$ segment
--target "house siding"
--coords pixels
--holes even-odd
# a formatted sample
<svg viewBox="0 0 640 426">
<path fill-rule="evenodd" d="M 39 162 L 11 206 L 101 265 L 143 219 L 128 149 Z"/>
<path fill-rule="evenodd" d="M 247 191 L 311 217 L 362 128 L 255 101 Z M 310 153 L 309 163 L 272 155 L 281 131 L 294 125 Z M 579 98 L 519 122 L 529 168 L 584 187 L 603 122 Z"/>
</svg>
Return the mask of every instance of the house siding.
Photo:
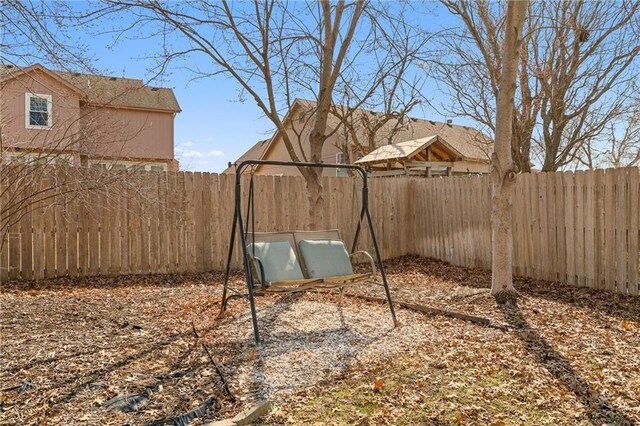
<svg viewBox="0 0 640 426">
<path fill-rule="evenodd" d="M 27 148 L 31 149 L 77 151 L 80 132 L 80 103 L 78 94 L 41 71 L 35 71 L 3 82 L 0 87 L 0 120 L 2 127 L 3 144 L 5 148 Z M 25 124 L 25 93 L 52 95 L 52 125 L 50 129 L 39 129 L 27 128 Z"/>
<path fill-rule="evenodd" d="M 291 115 L 292 119 L 286 126 L 289 136 L 293 143 L 295 152 L 299 156 L 301 161 L 304 161 L 300 149 L 297 145 L 297 135 L 299 132 L 306 155 L 308 152 L 308 140 L 311 130 L 311 121 L 300 123 L 298 112 L 294 110 Z M 290 156 L 287 150 L 281 135 L 277 132 L 276 138 L 267 149 L 263 159 L 267 160 L 286 161 L 291 161 Z M 336 146 L 340 140 L 340 136 L 337 131 L 327 139 L 323 146 L 321 158 L 324 163 L 336 163 L 336 154 L 341 151 Z M 294 176 L 302 176 L 296 167 L 287 167 L 266 165 L 258 168 L 255 174 Z M 327 171 L 324 173 L 335 175 L 335 171 Z"/>
<path fill-rule="evenodd" d="M 179 164 L 174 159 L 174 111 L 155 111 L 122 107 L 97 107 L 84 103 L 82 93 L 75 90 L 43 71 L 36 69 L 3 81 L 0 87 L 0 124 L 2 128 L 3 149 L 42 152 L 62 152 L 71 154 L 75 165 L 87 165 L 87 159 L 106 158 L 115 161 L 122 159 L 166 163 L 169 170 L 177 170 Z M 51 111 L 52 121 L 50 129 L 30 128 L 26 127 L 25 98 L 27 92 L 51 96 L 52 106 Z"/>
<path fill-rule="evenodd" d="M 174 120 L 173 113 L 111 108 L 104 107 L 99 109 L 90 106 L 82 107 L 82 116 L 81 120 L 84 136 L 83 153 L 92 156 L 120 157 L 146 159 L 161 159 L 170 160 L 174 158 Z"/>
</svg>

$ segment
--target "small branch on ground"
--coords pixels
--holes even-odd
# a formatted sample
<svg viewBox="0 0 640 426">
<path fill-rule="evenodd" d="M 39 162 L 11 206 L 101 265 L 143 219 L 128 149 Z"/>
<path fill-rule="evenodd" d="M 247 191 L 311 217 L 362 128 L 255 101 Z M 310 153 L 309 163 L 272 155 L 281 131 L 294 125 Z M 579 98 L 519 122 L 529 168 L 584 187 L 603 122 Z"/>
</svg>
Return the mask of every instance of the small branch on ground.
<svg viewBox="0 0 640 426">
<path fill-rule="evenodd" d="M 200 340 L 200 342 L 204 350 L 215 369 L 217 374 L 222 382 L 223 389 L 228 397 L 230 398 L 231 402 L 236 402 L 235 396 L 233 395 L 223 374 L 217 363 L 216 363 L 204 341 Z M 193 320 L 191 323 L 194 335 L 198 341 L 200 337 L 196 329 Z"/>
<path fill-rule="evenodd" d="M 412 304 L 400 301 L 395 301 L 395 304 L 404 308 L 424 313 L 439 315 L 442 315 L 454 318 L 472 322 L 483 325 L 491 325 L 490 320 L 486 318 L 474 316 L 457 312 L 450 311 L 442 309 L 434 308 L 429 307 L 417 304 Z M 351 294 L 347 294 L 345 295 L 369 301 L 382 303 L 386 303 L 387 299 L 368 296 Z"/>
</svg>

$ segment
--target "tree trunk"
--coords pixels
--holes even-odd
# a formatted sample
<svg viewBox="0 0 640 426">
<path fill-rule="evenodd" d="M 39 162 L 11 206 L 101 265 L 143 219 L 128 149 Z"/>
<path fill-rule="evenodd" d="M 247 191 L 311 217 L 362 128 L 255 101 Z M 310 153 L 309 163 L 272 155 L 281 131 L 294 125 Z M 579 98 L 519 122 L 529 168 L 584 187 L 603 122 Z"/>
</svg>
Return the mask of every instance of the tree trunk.
<svg viewBox="0 0 640 426">
<path fill-rule="evenodd" d="M 324 217 L 324 205 L 322 181 L 322 168 L 316 168 L 310 170 L 309 176 L 306 181 L 308 200 L 308 209 L 309 215 L 308 230 L 321 230 L 322 228 Z"/>
<path fill-rule="evenodd" d="M 308 230 L 320 230 L 323 224 L 324 214 L 324 206 L 322 182 L 323 168 L 308 168 L 304 176 L 307 188 L 309 221 L 308 226 Z M 315 126 L 309 137 L 309 144 L 310 148 L 309 155 L 309 161 L 313 163 L 318 163 L 322 162 L 322 148 L 326 139 L 325 133 L 317 129 L 326 129 L 326 118 L 328 114 L 328 106 L 323 109 L 318 108 Z M 318 120 L 324 121 L 318 125 Z"/>
<path fill-rule="evenodd" d="M 513 251 L 512 230 L 512 195 L 516 174 L 513 167 L 511 148 L 512 125 L 519 52 L 521 41 L 521 33 L 527 8 L 527 1 L 509 0 L 505 25 L 506 29 L 503 50 L 503 65 L 499 82 L 498 90 L 496 116 L 496 134 L 492 164 L 492 287 L 491 292 L 499 303 L 514 300 L 516 295 L 512 279 L 512 255 Z"/>
</svg>

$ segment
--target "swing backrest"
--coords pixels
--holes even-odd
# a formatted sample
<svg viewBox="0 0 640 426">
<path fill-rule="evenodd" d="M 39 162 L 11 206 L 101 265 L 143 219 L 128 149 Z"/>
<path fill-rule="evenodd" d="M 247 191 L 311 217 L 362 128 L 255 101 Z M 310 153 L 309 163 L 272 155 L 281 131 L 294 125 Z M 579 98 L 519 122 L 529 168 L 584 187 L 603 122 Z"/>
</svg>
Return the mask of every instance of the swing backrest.
<svg viewBox="0 0 640 426">
<path fill-rule="evenodd" d="M 297 252 L 293 233 L 289 232 L 256 232 L 254 239 L 250 233 L 247 237 L 247 249 L 250 257 L 258 258 L 264 270 L 265 279 L 266 283 L 284 281 L 302 280 L 304 277 Z M 260 273 L 255 277 L 260 281 Z"/>
<path fill-rule="evenodd" d="M 296 231 L 293 233 L 299 255 L 305 274 L 309 278 L 322 278 L 351 275 L 354 273 L 347 249 L 341 238 L 338 229 L 324 231 Z"/>
</svg>

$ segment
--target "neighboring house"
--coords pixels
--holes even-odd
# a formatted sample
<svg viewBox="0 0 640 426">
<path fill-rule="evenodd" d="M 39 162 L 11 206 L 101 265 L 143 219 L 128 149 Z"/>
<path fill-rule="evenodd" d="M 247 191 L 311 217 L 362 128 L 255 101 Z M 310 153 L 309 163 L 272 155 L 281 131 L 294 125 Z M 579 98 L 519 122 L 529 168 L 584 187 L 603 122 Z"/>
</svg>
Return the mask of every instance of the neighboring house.
<svg viewBox="0 0 640 426">
<path fill-rule="evenodd" d="M 77 73 L 53 71 L 38 64 L 27 67 L 0 66 L 0 137 L 3 163 L 8 164 L 14 162 L 32 162 L 91 167 L 105 169 L 128 169 L 164 171 L 178 171 L 178 163 L 174 157 L 174 117 L 181 110 L 171 89 L 145 86 L 142 80 Z"/>
<path fill-rule="evenodd" d="M 393 118 L 385 123 L 374 133 L 375 140 L 364 144 L 373 134 L 366 131 L 365 125 L 344 126 L 336 116 L 331 115 L 329 119 L 329 133 L 335 130 L 323 145 L 322 161 L 326 163 L 353 163 L 357 160 L 367 160 L 367 154 L 371 154 L 377 148 L 389 145 L 394 146 L 401 143 L 411 142 L 411 146 L 420 150 L 412 149 L 410 158 L 385 159 L 384 166 L 377 162 L 360 163 L 372 171 L 391 171 L 396 169 L 404 171 L 404 161 L 429 161 L 433 163 L 422 167 L 425 175 L 488 173 L 490 168 L 489 154 L 493 148 L 493 141 L 477 130 L 471 127 L 414 118 L 404 118 L 404 122 Z M 295 146 L 295 151 L 302 161 L 308 161 L 308 138 L 313 122 L 315 103 L 304 100 L 296 100 L 284 119 L 284 124 Z M 292 161 L 280 133 L 276 131 L 268 141 L 256 144 L 239 159 L 236 164 L 242 160 L 251 159 Z M 255 174 L 286 175 L 299 175 L 297 168 L 263 165 L 255 168 Z M 380 118 L 380 113 L 359 109 L 352 114 L 350 123 L 371 123 Z M 334 173 L 338 176 L 346 175 L 345 171 L 339 169 Z M 233 172 L 233 165 L 224 172 Z M 353 143 L 354 139 L 359 140 L 358 144 Z"/>
</svg>

